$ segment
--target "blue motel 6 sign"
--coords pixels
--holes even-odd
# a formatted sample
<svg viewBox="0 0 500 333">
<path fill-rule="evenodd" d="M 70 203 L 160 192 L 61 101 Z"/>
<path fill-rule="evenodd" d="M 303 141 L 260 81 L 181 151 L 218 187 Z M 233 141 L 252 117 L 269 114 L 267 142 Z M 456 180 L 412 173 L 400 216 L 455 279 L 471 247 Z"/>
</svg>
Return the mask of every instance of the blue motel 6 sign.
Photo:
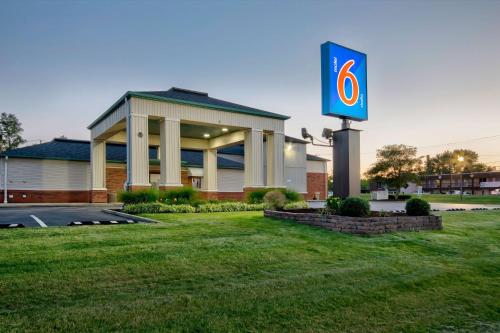
<svg viewBox="0 0 500 333">
<path fill-rule="evenodd" d="M 322 115 L 344 118 L 359 121 L 363 121 L 368 119 L 367 101 L 367 58 L 366 54 L 347 48 L 331 42 L 327 42 L 321 45 L 321 67 L 322 89 Z"/>
</svg>

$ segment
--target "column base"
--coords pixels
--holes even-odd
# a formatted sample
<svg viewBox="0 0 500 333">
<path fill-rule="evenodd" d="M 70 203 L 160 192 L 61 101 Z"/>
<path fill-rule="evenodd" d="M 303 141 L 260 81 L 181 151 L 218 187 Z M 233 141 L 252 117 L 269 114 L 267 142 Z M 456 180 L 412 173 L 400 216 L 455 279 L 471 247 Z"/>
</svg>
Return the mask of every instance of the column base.
<svg viewBox="0 0 500 333">
<path fill-rule="evenodd" d="M 177 189 L 184 187 L 184 185 L 183 184 L 179 184 L 177 185 L 159 185 L 159 190 L 163 191 L 167 191 Z"/>
<path fill-rule="evenodd" d="M 266 190 L 266 187 L 264 186 L 249 187 L 251 186 L 247 187 L 245 187 L 243 188 L 244 198 L 247 198 L 248 194 L 252 192 L 263 190 Z"/>
<path fill-rule="evenodd" d="M 146 190 L 151 188 L 151 185 L 128 185 L 127 188 L 128 191 L 133 191 Z"/>
<path fill-rule="evenodd" d="M 201 199 L 206 200 L 217 200 L 218 198 L 218 192 L 216 191 L 199 191 L 199 195 Z"/>
<path fill-rule="evenodd" d="M 93 203 L 107 203 L 108 201 L 107 194 L 107 190 L 105 189 L 103 190 L 91 190 L 90 193 L 90 202 Z"/>
<path fill-rule="evenodd" d="M 286 186 L 267 186 L 266 189 L 269 190 L 281 190 L 286 189 Z"/>
</svg>

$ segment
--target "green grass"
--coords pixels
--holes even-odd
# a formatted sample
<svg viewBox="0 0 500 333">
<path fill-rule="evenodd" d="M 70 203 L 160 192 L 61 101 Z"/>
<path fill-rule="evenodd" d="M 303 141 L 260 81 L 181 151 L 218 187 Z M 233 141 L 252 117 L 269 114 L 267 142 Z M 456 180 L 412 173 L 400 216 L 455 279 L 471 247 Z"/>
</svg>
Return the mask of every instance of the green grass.
<svg viewBox="0 0 500 333">
<path fill-rule="evenodd" d="M 474 204 L 493 204 L 500 205 L 500 195 L 486 195 L 482 196 L 476 195 L 473 196 L 469 195 L 464 195 L 461 201 L 460 195 L 433 194 L 424 194 L 419 197 L 431 203 L 451 203 Z M 367 200 L 370 200 L 370 194 L 361 194 L 361 197 Z M 413 196 L 416 197 L 416 195 Z"/>
<path fill-rule="evenodd" d="M 0 230 L 0 331 L 65 332 L 153 331 L 212 332 L 275 332 L 284 331 L 307 332 L 359 332 L 500 331 L 500 211 L 443 213 L 445 231 L 389 234 L 375 237 L 358 237 L 262 217 L 262 212 L 162 215 L 153 216 L 165 222 L 156 224 Z"/>
</svg>

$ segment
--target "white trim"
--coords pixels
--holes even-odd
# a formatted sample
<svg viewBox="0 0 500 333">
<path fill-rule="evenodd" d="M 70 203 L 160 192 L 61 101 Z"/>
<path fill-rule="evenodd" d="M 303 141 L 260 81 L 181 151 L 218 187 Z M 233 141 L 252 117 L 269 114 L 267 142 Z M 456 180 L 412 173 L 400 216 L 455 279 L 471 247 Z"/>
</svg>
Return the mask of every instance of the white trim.
<svg viewBox="0 0 500 333">
<path fill-rule="evenodd" d="M 32 217 L 41 227 L 46 228 L 47 226 L 43 221 L 36 216 L 34 215 L 30 215 L 30 217 Z"/>
<path fill-rule="evenodd" d="M 147 114 L 135 113 L 131 111 L 130 116 L 134 116 L 135 118 L 135 116 L 139 117 L 148 118 L 148 115 Z"/>
<path fill-rule="evenodd" d="M 162 117 L 161 116 L 160 121 L 171 121 L 180 122 L 181 120 L 177 118 L 166 117 Z"/>
<path fill-rule="evenodd" d="M 181 184 L 160 184 L 157 186 L 162 187 L 182 187 L 185 185 Z"/>
</svg>

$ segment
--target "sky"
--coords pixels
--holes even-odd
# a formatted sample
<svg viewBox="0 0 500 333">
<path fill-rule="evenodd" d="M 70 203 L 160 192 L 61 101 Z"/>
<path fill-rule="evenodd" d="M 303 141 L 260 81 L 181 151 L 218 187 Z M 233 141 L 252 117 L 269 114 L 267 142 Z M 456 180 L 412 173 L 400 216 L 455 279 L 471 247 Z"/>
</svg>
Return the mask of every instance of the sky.
<svg viewBox="0 0 500 333">
<path fill-rule="evenodd" d="M 363 171 L 375 160 L 376 150 L 387 144 L 405 144 L 416 146 L 420 155 L 435 154 L 446 149 L 467 148 L 477 151 L 483 162 L 500 167 L 500 1 L 171 1 L 4 1 L 0 8 L 0 112 L 16 113 L 23 125 L 25 138 L 31 143 L 64 135 L 69 138 L 89 139 L 90 134 L 86 127 L 127 91 L 166 90 L 173 86 L 207 92 L 213 97 L 291 116 L 286 123 L 286 135 L 300 137 L 300 128 L 304 127 L 319 138 L 324 127 L 339 129 L 341 121 L 321 114 L 320 45 L 326 41 L 332 41 L 366 53 L 368 57 L 368 121 L 352 123 L 353 128 L 361 129 L 361 166 Z M 331 158 L 331 149 L 309 146 L 308 153 Z"/>
</svg>

